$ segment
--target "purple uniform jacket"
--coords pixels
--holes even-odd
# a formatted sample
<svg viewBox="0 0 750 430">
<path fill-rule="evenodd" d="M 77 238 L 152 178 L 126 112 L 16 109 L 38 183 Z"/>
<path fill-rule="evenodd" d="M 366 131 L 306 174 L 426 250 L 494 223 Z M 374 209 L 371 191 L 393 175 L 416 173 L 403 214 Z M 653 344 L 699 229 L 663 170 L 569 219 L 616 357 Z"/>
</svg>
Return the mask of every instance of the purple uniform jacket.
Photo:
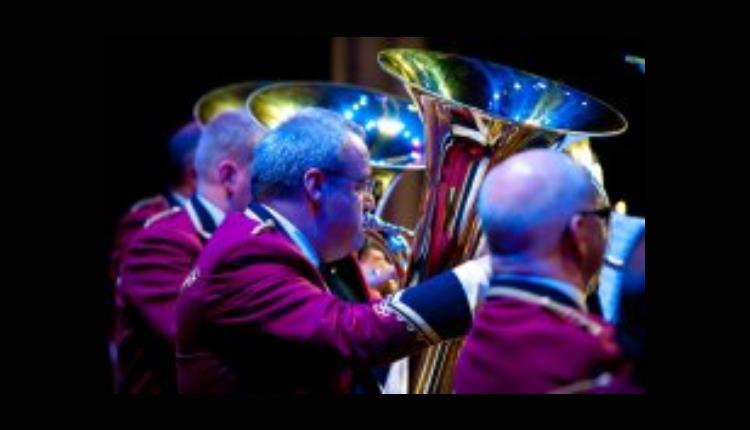
<svg viewBox="0 0 750 430">
<path fill-rule="evenodd" d="M 141 230 L 135 234 L 123 255 L 116 290 L 114 341 L 117 348 L 117 358 L 116 369 L 118 393 L 176 393 L 176 377 L 174 361 L 176 334 L 176 303 L 180 288 L 193 266 L 210 234 L 195 214 L 192 201 L 183 208 L 175 207 L 151 218 Z"/>
<path fill-rule="evenodd" d="M 177 206 L 176 202 L 171 202 L 163 195 L 157 195 L 153 197 L 141 200 L 133 205 L 125 215 L 119 220 L 115 234 L 111 265 L 111 275 L 113 280 L 117 277 L 117 273 L 123 256 L 128 245 L 136 233 L 143 227 L 147 220 L 154 216 L 167 210 L 171 207 Z"/>
<path fill-rule="evenodd" d="M 536 394 L 566 391 L 587 380 L 592 380 L 605 373 L 621 371 L 622 363 L 613 328 L 596 317 L 568 303 L 561 303 L 543 295 L 521 293 L 521 297 L 492 297 L 492 287 L 488 299 L 479 309 L 458 361 L 455 378 L 455 392 L 461 394 L 482 394 L 486 393 L 509 394 Z M 536 301 L 547 297 L 546 305 Z"/>
<path fill-rule="evenodd" d="M 433 283 L 431 292 L 453 294 L 457 303 L 451 310 L 436 317 L 437 311 L 429 312 L 419 291 L 386 301 L 373 301 L 369 303 L 350 303 L 337 298 L 329 290 L 318 269 L 310 263 L 294 244 L 272 220 L 262 221 L 249 210 L 244 213 L 230 213 L 204 249 L 194 270 L 186 281 L 178 301 L 178 330 L 177 353 L 178 387 L 180 393 L 250 393 L 257 392 L 308 393 L 318 392 L 350 393 L 355 369 L 391 361 L 439 339 L 433 335 L 452 337 L 467 329 L 470 315 L 465 299 L 457 296 L 460 285 L 454 275 L 444 276 Z M 457 333 L 442 329 L 438 322 L 443 322 Z"/>
</svg>

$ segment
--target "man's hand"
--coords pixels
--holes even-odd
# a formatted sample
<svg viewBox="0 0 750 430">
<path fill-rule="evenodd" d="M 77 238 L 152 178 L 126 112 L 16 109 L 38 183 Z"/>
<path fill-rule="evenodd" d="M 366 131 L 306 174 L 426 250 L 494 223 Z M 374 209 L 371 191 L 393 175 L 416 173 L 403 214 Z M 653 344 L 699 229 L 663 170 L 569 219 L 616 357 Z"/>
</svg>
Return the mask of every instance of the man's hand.
<svg viewBox="0 0 750 430">
<path fill-rule="evenodd" d="M 386 295 L 391 294 L 398 289 L 398 277 L 394 266 L 388 262 L 383 252 L 373 247 L 368 247 L 363 253 L 359 260 L 359 263 L 369 287 L 375 289 L 382 295 Z"/>
<path fill-rule="evenodd" d="M 453 271 L 459 279 L 464 289 L 471 308 L 473 312 L 477 305 L 483 301 L 489 288 L 490 281 L 492 273 L 492 264 L 491 255 L 485 254 L 475 259 L 468 261 L 456 267 Z"/>
</svg>

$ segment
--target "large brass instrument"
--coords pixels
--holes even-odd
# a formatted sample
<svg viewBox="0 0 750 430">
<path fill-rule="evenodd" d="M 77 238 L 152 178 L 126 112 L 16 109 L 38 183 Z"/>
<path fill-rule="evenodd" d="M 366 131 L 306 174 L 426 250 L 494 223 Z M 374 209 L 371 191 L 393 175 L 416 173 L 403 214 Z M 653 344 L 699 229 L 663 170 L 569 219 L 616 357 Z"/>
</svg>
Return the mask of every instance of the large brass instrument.
<svg viewBox="0 0 750 430">
<path fill-rule="evenodd" d="M 270 83 L 263 81 L 247 81 L 249 82 L 236 83 L 224 86 L 211 90 L 200 98 L 195 104 L 193 110 L 193 114 L 194 118 L 201 127 L 205 127 L 209 122 L 221 114 L 228 111 L 245 111 L 248 97 L 256 90 Z"/>
<path fill-rule="evenodd" d="M 595 98 L 563 84 L 504 66 L 461 56 L 410 49 L 394 49 L 380 52 L 378 60 L 384 70 L 401 81 L 417 106 L 425 128 L 425 182 L 420 200 L 420 216 L 408 269 L 407 286 L 413 285 L 477 256 L 482 236 L 475 208 L 480 184 L 491 168 L 517 152 L 528 148 L 541 147 L 563 150 L 573 143 L 579 143 L 580 149 L 577 154 L 590 161 L 596 161 L 587 155 L 588 138 L 613 136 L 626 131 L 627 122 L 619 112 Z M 439 343 L 422 354 L 416 363 L 411 393 L 452 393 L 453 370 L 462 340 Z"/>
</svg>

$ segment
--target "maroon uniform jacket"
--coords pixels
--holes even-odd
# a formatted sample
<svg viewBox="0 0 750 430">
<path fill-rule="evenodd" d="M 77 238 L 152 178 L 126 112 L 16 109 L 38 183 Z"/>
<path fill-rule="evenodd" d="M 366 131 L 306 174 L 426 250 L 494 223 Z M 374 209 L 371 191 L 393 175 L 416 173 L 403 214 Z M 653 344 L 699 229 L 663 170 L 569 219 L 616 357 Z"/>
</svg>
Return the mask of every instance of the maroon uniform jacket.
<svg viewBox="0 0 750 430">
<path fill-rule="evenodd" d="M 179 202 L 168 193 L 164 193 L 148 198 L 139 201 L 132 205 L 128 212 L 120 219 L 116 228 L 114 242 L 111 264 L 111 269 L 112 279 L 116 279 L 122 257 L 128 244 L 136 233 L 141 229 L 150 218 L 171 208 L 180 206 Z"/>
<path fill-rule="evenodd" d="M 486 301 L 479 309 L 458 361 L 455 377 L 455 391 L 460 393 L 535 394 L 567 391 L 583 381 L 592 380 L 608 372 L 620 372 L 623 365 L 612 327 L 587 312 L 565 295 L 541 285 L 530 282 L 507 281 L 497 284 L 494 279 Z"/>
<path fill-rule="evenodd" d="M 208 213 L 194 196 L 183 208 L 175 207 L 152 217 L 140 231 L 136 232 L 125 250 L 120 267 L 116 291 L 114 341 L 117 348 L 116 376 L 119 393 L 176 393 L 174 358 L 176 331 L 175 307 L 180 287 L 193 266 L 215 226 Z"/>
<path fill-rule="evenodd" d="M 337 298 L 330 290 L 319 269 L 314 267 L 273 219 L 263 219 L 255 212 L 249 210 L 244 213 L 229 214 L 202 252 L 193 271 L 185 282 L 178 301 L 178 330 L 177 353 L 178 387 L 180 393 L 310 393 L 314 392 L 351 393 L 356 370 L 391 361 L 428 344 L 465 333 L 470 323 L 471 312 L 459 280 L 451 271 L 389 297 L 385 302 L 353 303 Z"/>
</svg>

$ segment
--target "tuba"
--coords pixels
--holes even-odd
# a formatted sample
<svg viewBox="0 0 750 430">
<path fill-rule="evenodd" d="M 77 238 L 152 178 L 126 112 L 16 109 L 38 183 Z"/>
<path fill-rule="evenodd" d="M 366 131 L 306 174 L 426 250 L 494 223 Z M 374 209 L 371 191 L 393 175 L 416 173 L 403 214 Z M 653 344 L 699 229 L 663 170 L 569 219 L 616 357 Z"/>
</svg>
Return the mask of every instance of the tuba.
<svg viewBox="0 0 750 430">
<path fill-rule="evenodd" d="M 216 117 L 225 112 L 230 111 L 243 111 L 248 97 L 256 90 L 270 83 L 263 81 L 249 81 L 247 82 L 237 83 L 217 88 L 210 91 L 201 97 L 195 104 L 193 110 L 193 115 L 196 122 L 203 128 Z"/>
<path fill-rule="evenodd" d="M 413 231 L 379 216 L 390 201 L 389 197 L 405 173 L 423 171 L 423 128 L 416 108 L 406 100 L 373 90 L 351 85 L 316 82 L 286 82 L 266 86 L 253 93 L 247 101 L 247 107 L 252 118 L 266 128 L 273 128 L 306 107 L 318 107 L 335 111 L 361 126 L 365 133 L 365 142 L 370 152 L 374 186 L 373 196 L 377 207 L 375 214 L 367 214 L 365 224 L 366 234 L 370 244 L 384 253 L 388 261 L 394 266 L 401 285 L 405 279 L 408 260 L 411 254 L 410 242 L 414 235 Z"/>
<path fill-rule="evenodd" d="M 425 171 L 423 191 L 420 197 L 420 215 L 407 272 L 406 288 L 477 256 L 484 243 L 475 207 L 481 183 L 491 168 L 521 150 L 532 148 L 551 148 L 562 152 L 575 143 L 580 143 L 577 155 L 592 160 L 586 151 L 589 138 L 615 136 L 627 130 L 627 123 L 623 115 L 603 102 L 564 84 L 508 67 L 462 56 L 411 49 L 389 49 L 379 53 L 378 62 L 385 71 L 402 82 L 418 109 L 425 127 Z M 416 357 L 410 393 L 452 393 L 453 370 L 463 341 L 459 339 L 441 343 L 429 348 Z"/>
</svg>

